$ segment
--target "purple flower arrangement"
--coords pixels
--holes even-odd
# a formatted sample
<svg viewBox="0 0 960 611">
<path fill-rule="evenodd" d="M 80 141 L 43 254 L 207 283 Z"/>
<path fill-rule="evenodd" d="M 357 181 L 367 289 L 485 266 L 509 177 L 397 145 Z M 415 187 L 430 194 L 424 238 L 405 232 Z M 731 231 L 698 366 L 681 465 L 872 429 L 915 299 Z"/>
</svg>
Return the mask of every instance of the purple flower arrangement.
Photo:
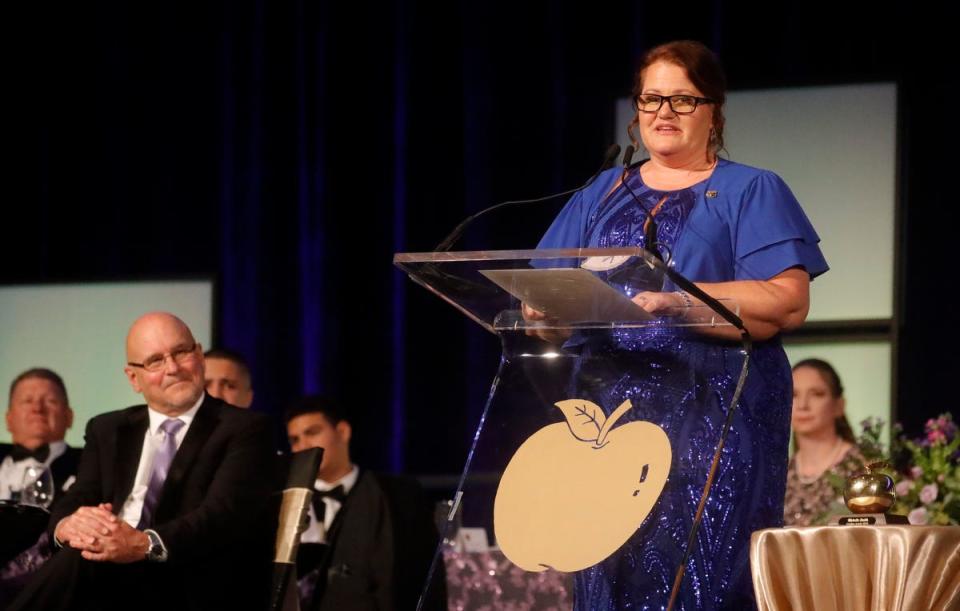
<svg viewBox="0 0 960 611">
<path fill-rule="evenodd" d="M 960 436 L 951 414 L 943 414 L 939 418 L 927 420 L 923 436 L 917 439 L 909 439 L 904 435 L 901 427 L 895 425 L 889 451 L 885 448 L 881 441 L 882 420 L 871 418 L 861 422 L 862 432 L 858 440 L 861 451 L 868 462 L 882 461 L 898 466 L 891 475 L 895 478 L 897 501 L 890 512 L 909 516 L 910 524 L 960 525 Z"/>
</svg>

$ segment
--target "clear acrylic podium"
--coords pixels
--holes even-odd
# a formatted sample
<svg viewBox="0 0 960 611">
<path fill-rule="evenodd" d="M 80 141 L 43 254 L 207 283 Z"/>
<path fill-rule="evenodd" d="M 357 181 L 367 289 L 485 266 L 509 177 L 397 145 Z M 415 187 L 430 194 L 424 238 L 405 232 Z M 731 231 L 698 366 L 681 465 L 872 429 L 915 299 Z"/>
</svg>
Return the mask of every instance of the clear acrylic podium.
<svg viewBox="0 0 960 611">
<path fill-rule="evenodd" d="M 615 432 L 665 402 L 678 401 L 712 383 L 688 365 L 657 351 L 657 342 L 690 334 L 737 336 L 721 310 L 692 299 L 657 316 L 649 315 L 631 299 L 642 292 L 677 291 L 678 275 L 641 248 L 397 253 L 393 262 L 411 278 L 500 339 L 503 354 L 475 431 L 432 568 L 423 591 L 428 594 L 443 560 L 443 553 L 459 526 L 485 529 L 490 545 L 498 545 L 498 528 L 506 532 L 497 504 L 498 487 L 516 452 L 536 434 L 542 437 L 549 426 L 567 423 L 572 453 L 553 454 L 549 464 L 536 465 L 543 476 L 525 480 L 525 498 L 532 498 L 530 516 L 522 517 L 522 528 L 536 530 L 541 522 L 555 525 L 570 521 L 569 533 L 581 533 L 584 520 L 594 525 L 599 533 L 618 519 L 627 519 L 626 530 L 636 531 L 643 519 L 610 517 L 619 515 L 617 507 L 640 493 L 648 476 L 648 465 L 629 475 L 630 482 L 612 483 L 602 475 L 618 467 L 603 462 L 612 450 L 581 453 L 585 460 L 596 460 L 597 465 L 571 467 L 563 462 L 588 439 L 594 450 L 620 443 L 618 465 L 630 454 L 646 450 L 628 445 L 625 433 L 615 440 Z M 503 549 L 509 559 L 527 570 L 569 570 L 557 549 L 581 545 L 560 531 L 531 568 L 515 559 L 533 550 Z M 645 344 L 634 367 L 636 374 L 625 387 L 617 388 L 624 378 L 611 364 L 611 351 L 635 348 L 638 342 Z M 650 478 L 666 480 L 670 457 L 660 475 L 651 461 Z M 602 413 L 587 414 L 579 405 L 596 406 Z M 737 304 L 725 301 L 728 312 L 737 313 Z M 717 389 L 729 399 L 734 388 Z M 595 424 L 594 436 L 582 432 Z M 577 409 L 576 421 L 567 411 Z M 557 435 L 567 427 L 552 428 Z"/>
</svg>

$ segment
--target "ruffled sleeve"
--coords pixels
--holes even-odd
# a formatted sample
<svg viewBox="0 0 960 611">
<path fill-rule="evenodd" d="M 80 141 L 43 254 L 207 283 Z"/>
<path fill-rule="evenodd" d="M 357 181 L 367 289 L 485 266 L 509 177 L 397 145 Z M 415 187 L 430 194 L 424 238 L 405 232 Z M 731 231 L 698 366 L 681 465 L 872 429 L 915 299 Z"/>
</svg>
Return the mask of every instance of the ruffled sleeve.
<svg viewBox="0 0 960 611">
<path fill-rule="evenodd" d="M 778 175 L 764 170 L 754 178 L 744 191 L 736 224 L 734 251 L 735 279 L 768 279 L 792 267 L 801 266 L 813 278 L 827 271 L 828 266 L 818 246 L 819 238 L 790 189 Z"/>
<path fill-rule="evenodd" d="M 556 248 L 584 248 L 589 246 L 585 241 L 587 225 L 592 214 L 619 177 L 622 171 L 618 168 L 614 168 L 604 172 L 589 186 L 576 192 L 567 202 L 561 212 L 557 215 L 538 245 L 537 249 Z"/>
<path fill-rule="evenodd" d="M 565 205 L 561 211 L 555 218 L 537 246 L 538 249 L 562 248 L 578 248 L 583 246 L 582 241 L 585 234 L 585 227 L 586 221 L 584 211 L 583 191 L 577 191 Z"/>
</svg>

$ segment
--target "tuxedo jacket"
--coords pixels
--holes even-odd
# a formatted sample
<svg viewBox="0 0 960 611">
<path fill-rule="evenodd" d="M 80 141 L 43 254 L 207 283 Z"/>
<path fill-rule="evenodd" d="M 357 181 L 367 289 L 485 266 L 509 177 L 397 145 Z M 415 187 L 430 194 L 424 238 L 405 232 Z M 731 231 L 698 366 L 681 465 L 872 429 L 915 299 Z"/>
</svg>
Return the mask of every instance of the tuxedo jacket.
<svg viewBox="0 0 960 611">
<path fill-rule="evenodd" d="M 35 524 L 18 523 L 13 532 L 8 532 L 4 529 L 2 535 L 3 539 L 0 543 L 0 566 L 5 564 L 19 554 L 34 545 L 45 528 L 42 522 Z M 64 485 L 68 483 L 72 484 L 71 477 L 75 478 L 77 472 L 81 450 L 67 446 L 65 452 L 52 461 L 48 466 L 53 479 L 54 489 L 53 500 L 49 509 L 53 510 L 65 497 Z M 13 448 L 13 444 L 0 444 L 0 463 L 4 460 Z"/>
<path fill-rule="evenodd" d="M 175 600 L 178 609 L 251 608 L 252 602 L 265 599 L 268 590 L 277 516 L 269 496 L 273 491 L 274 455 L 271 423 L 265 415 L 233 407 L 207 394 L 199 408 L 173 460 L 155 509 L 152 528 L 158 533 L 169 553 L 166 563 L 144 563 L 144 570 L 169 584 L 154 583 L 148 596 Z M 58 522 L 80 507 L 109 502 L 118 514 L 132 489 L 149 420 L 147 406 L 142 405 L 100 415 L 89 421 L 77 480 L 51 514 L 50 535 Z"/>
<path fill-rule="evenodd" d="M 311 608 L 323 611 L 382 611 L 415 609 L 438 539 L 431 511 L 418 484 L 413 480 L 361 470 L 357 481 L 337 513 L 328 533 L 329 552 L 320 570 L 321 581 L 318 585 Z M 446 608 L 443 570 L 436 577 L 441 587 L 432 589 L 434 596 L 424 609 Z"/>
<path fill-rule="evenodd" d="M 53 506 L 63 499 L 66 492 L 63 487 L 69 482 L 71 477 L 75 477 L 77 473 L 80 457 L 83 450 L 67 446 L 65 452 L 52 461 L 48 467 L 53 478 L 54 488 Z M 0 462 L 2 462 L 10 452 L 13 447 L 13 444 L 0 444 Z"/>
</svg>

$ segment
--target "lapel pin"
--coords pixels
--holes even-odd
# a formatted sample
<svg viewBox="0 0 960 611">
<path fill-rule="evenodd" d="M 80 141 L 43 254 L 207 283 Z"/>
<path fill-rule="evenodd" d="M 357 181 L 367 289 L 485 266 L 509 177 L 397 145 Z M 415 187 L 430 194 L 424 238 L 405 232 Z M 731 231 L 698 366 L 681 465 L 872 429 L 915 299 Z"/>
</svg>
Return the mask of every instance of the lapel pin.
<svg viewBox="0 0 960 611">
<path fill-rule="evenodd" d="M 718 191 L 714 190 L 710 190 L 706 191 L 705 196 L 708 198 L 716 198 L 718 195 Z"/>
</svg>

